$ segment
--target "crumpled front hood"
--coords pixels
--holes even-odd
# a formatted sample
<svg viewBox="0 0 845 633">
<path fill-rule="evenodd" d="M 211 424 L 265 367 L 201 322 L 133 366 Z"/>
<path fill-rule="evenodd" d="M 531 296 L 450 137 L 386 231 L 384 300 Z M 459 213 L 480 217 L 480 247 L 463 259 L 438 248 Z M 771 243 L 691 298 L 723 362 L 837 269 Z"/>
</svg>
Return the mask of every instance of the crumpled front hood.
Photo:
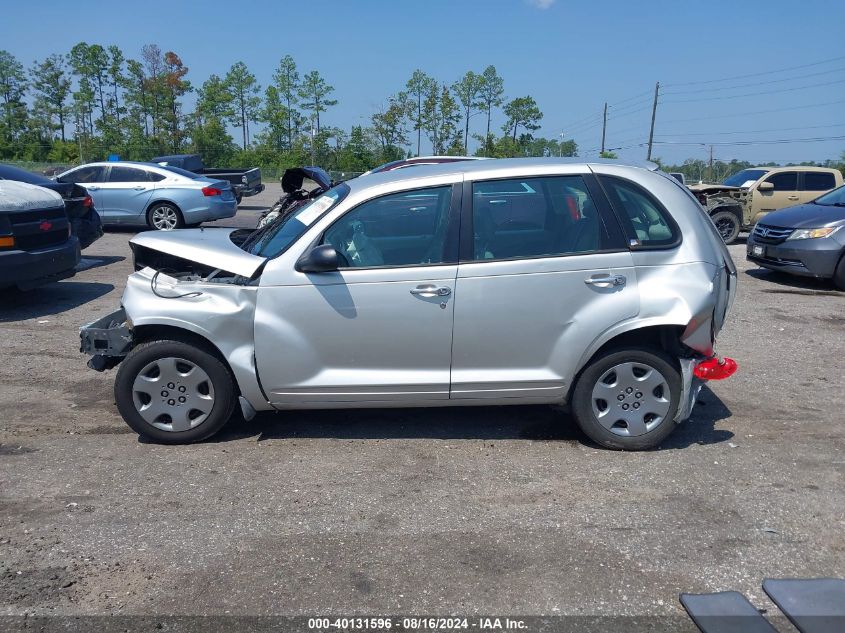
<svg viewBox="0 0 845 633">
<path fill-rule="evenodd" d="M 230 239 L 230 234 L 239 229 L 220 228 L 182 229 L 171 231 L 146 231 L 131 238 L 130 243 L 163 253 L 246 277 L 251 278 L 257 273 L 266 260 L 266 258 L 253 255 L 242 250 Z"/>
<path fill-rule="evenodd" d="M 845 207 L 840 207 L 825 205 L 819 205 L 810 203 L 795 206 L 769 213 L 760 220 L 761 224 L 785 228 L 818 228 L 845 223 Z"/>
</svg>

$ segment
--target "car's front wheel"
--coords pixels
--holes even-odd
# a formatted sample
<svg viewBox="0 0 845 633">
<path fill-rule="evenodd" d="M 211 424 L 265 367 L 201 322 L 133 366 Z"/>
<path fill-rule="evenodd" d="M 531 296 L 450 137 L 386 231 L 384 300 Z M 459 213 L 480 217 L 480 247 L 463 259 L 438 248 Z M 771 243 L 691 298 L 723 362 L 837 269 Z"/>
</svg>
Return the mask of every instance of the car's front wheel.
<svg viewBox="0 0 845 633">
<path fill-rule="evenodd" d="M 184 227 L 184 220 L 179 209 L 173 205 L 168 203 L 155 203 L 149 210 L 147 216 L 148 225 L 153 229 L 166 231 Z"/>
<path fill-rule="evenodd" d="M 711 215 L 711 220 L 725 243 L 730 244 L 734 243 L 738 238 L 741 228 L 741 221 L 737 214 L 729 210 L 721 210 Z"/>
<path fill-rule="evenodd" d="M 136 432 L 160 443 L 173 444 L 189 443 L 206 439 L 220 430 L 231 417 L 235 402 L 235 387 L 231 373 L 224 363 L 211 351 L 186 340 L 159 339 L 143 343 L 134 348 L 121 364 L 115 380 L 114 393 L 118 409 L 127 424 Z"/>
<path fill-rule="evenodd" d="M 675 426 L 674 418 L 678 409 L 682 386 L 680 372 L 668 356 L 660 351 L 642 348 L 611 351 L 593 360 L 579 377 L 572 394 L 572 411 L 576 421 L 585 434 L 604 447 L 625 450 L 642 450 L 655 447 L 672 432 Z"/>
<path fill-rule="evenodd" d="M 845 291 L 845 254 L 843 254 L 835 270 L 833 278 L 833 282 L 838 289 Z"/>
</svg>

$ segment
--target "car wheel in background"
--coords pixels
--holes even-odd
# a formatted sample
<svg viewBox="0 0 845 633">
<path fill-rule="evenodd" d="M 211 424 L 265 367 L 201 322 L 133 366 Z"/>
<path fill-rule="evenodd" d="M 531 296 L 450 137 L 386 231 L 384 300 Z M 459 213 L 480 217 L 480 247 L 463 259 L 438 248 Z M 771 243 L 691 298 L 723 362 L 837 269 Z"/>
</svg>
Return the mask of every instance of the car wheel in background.
<svg viewBox="0 0 845 633">
<path fill-rule="evenodd" d="M 834 272 L 833 281 L 836 287 L 841 290 L 845 291 L 845 254 L 843 254 Z"/>
<path fill-rule="evenodd" d="M 173 205 L 168 203 L 155 203 L 149 209 L 147 215 L 147 222 L 150 227 L 157 230 L 172 230 L 184 227 L 184 220 L 179 209 Z"/>
<path fill-rule="evenodd" d="M 735 242 L 741 230 L 741 220 L 734 211 L 725 210 L 715 212 L 710 216 L 712 221 L 723 240 L 727 244 L 731 244 Z"/>
<path fill-rule="evenodd" d="M 678 409 L 682 386 L 679 370 L 668 356 L 660 351 L 642 348 L 633 348 L 625 350 L 613 350 L 593 360 L 579 377 L 572 394 L 572 411 L 576 421 L 585 434 L 599 444 L 608 448 L 626 450 L 641 450 L 655 447 L 670 434 L 676 425 L 674 419 Z"/>
<path fill-rule="evenodd" d="M 229 369 L 213 352 L 192 342 L 172 339 L 159 339 L 143 343 L 134 348 L 121 364 L 114 385 L 115 400 L 119 411 L 126 422 L 134 431 L 159 443 L 176 444 L 196 442 L 207 438 L 219 431 L 232 416 L 235 402 L 235 384 Z"/>
</svg>

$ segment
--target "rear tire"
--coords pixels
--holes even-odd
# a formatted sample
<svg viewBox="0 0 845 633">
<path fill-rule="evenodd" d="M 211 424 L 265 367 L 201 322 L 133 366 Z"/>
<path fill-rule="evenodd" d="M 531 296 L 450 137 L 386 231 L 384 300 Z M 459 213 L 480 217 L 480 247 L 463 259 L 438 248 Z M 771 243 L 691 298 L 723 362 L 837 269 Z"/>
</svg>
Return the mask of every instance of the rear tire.
<svg viewBox="0 0 845 633">
<path fill-rule="evenodd" d="M 840 290 L 845 291 L 845 254 L 843 254 L 835 270 L 833 278 L 833 282 L 836 287 Z"/>
<path fill-rule="evenodd" d="M 593 360 L 579 376 L 572 394 L 572 413 L 578 425 L 588 437 L 604 447 L 620 450 L 645 450 L 659 445 L 676 427 L 674 419 L 679 407 L 682 384 L 680 373 L 671 358 L 661 351 L 644 348 L 631 348 L 623 350 L 612 350 Z"/>
<path fill-rule="evenodd" d="M 731 244 L 735 242 L 741 230 L 741 222 L 739 217 L 735 212 L 728 210 L 724 210 L 715 212 L 710 216 L 712 221 L 723 240 L 726 244 Z"/>
<path fill-rule="evenodd" d="M 182 228 L 186 225 L 181 212 L 176 206 L 169 203 L 154 203 L 149 209 L 147 213 L 147 222 L 149 227 L 155 230 L 167 231 Z"/>
<path fill-rule="evenodd" d="M 114 395 L 119 412 L 128 425 L 140 435 L 162 444 L 181 444 L 201 441 L 217 433 L 231 417 L 234 409 L 236 392 L 234 380 L 227 366 L 209 349 L 188 340 L 159 339 L 143 343 L 134 348 L 120 365 L 114 384 Z"/>
</svg>

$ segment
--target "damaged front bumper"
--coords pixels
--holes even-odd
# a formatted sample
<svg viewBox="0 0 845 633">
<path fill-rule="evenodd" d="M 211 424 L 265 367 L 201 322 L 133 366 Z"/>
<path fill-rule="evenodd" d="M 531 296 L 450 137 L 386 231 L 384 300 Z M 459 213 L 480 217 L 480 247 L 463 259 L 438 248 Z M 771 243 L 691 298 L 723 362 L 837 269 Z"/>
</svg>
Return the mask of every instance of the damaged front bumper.
<svg viewBox="0 0 845 633">
<path fill-rule="evenodd" d="M 80 352 L 91 356 L 87 364 L 92 370 L 101 371 L 115 367 L 131 350 L 133 338 L 132 332 L 123 307 L 109 314 L 80 328 Z"/>
</svg>

